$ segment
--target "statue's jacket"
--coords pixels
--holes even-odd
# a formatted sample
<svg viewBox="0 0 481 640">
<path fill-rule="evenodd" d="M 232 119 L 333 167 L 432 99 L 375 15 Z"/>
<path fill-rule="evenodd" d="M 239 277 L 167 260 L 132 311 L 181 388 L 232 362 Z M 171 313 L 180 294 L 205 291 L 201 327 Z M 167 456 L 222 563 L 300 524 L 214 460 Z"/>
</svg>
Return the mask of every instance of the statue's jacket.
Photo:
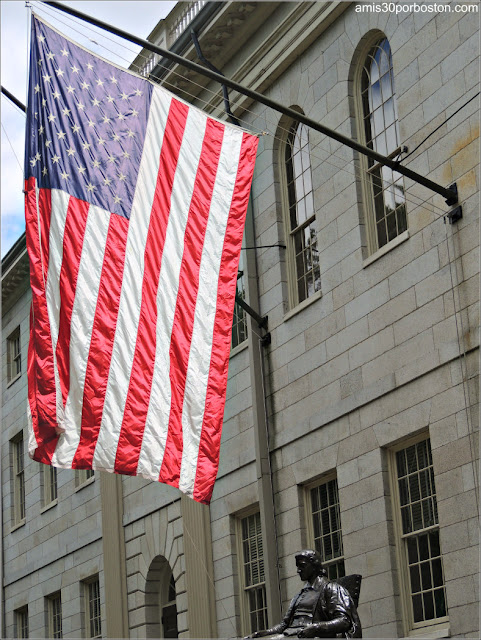
<svg viewBox="0 0 481 640">
<path fill-rule="evenodd" d="M 329 622 L 329 634 L 320 633 L 318 637 L 331 637 L 358 638 L 362 637 L 361 625 L 357 611 L 349 592 L 341 585 L 322 576 L 317 576 L 312 585 L 307 582 L 302 589 L 292 600 L 282 622 L 269 631 L 289 636 L 296 636 L 300 629 L 312 624 L 323 622 Z"/>
</svg>

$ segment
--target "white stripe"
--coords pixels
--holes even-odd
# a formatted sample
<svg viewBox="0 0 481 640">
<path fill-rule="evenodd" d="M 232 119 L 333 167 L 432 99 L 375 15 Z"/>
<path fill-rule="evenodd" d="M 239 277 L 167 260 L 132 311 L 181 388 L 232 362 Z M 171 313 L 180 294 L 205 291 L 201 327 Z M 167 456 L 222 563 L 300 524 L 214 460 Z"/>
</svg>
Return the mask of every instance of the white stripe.
<svg viewBox="0 0 481 640">
<path fill-rule="evenodd" d="M 93 460 L 93 467 L 99 469 L 113 470 L 133 361 L 141 306 L 142 283 L 144 272 L 144 254 L 151 210 L 155 192 L 161 147 L 171 99 L 163 92 L 153 91 L 149 118 L 146 130 L 143 154 L 140 166 L 130 221 L 126 246 L 125 262 L 117 323 L 101 424 Z"/>
<path fill-rule="evenodd" d="M 172 189 L 171 207 L 167 228 L 156 301 L 158 312 L 156 332 L 156 353 L 150 399 L 137 470 L 137 474 L 158 480 L 162 463 L 167 435 L 171 403 L 170 360 L 170 350 L 171 336 L 175 313 L 184 245 L 184 236 L 197 170 L 201 155 L 203 139 L 207 120 L 205 115 L 191 108 L 188 114 Z"/>
<path fill-rule="evenodd" d="M 46 292 L 47 305 L 52 346 L 56 396 L 56 413 L 58 427 L 63 428 L 64 416 L 63 403 L 56 357 L 56 348 L 58 340 L 60 309 L 60 277 L 63 255 L 63 239 L 70 195 L 61 190 L 51 189 L 51 213 L 49 243 L 49 259 Z"/>
<path fill-rule="evenodd" d="M 65 432 L 60 436 L 52 462 L 54 466 L 70 468 L 80 440 L 83 397 L 86 371 L 99 290 L 101 274 L 110 220 L 110 213 L 96 206 L 90 205 L 88 213 L 77 278 L 75 297 L 71 315 L 69 389 L 65 409 L 65 415 L 63 425 Z"/>
<path fill-rule="evenodd" d="M 215 183 L 200 266 L 199 287 L 196 303 L 193 332 L 189 358 L 182 417 L 183 441 L 183 450 L 179 484 L 179 490 L 192 496 L 194 488 L 200 439 L 203 421 L 212 350 L 217 298 L 217 287 L 225 235 L 232 198 L 236 181 L 238 162 L 233 163 L 233 158 L 239 158 L 243 136 L 241 132 L 226 128 L 223 141 L 219 165 Z"/>
</svg>

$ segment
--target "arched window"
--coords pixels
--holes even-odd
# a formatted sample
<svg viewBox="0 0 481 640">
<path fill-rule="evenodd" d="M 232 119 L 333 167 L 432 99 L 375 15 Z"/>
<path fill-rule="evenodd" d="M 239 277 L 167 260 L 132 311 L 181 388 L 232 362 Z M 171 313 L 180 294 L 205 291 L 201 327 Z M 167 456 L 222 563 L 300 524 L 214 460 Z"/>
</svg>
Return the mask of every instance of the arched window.
<svg viewBox="0 0 481 640">
<path fill-rule="evenodd" d="M 157 556 L 151 563 L 147 576 L 145 590 L 146 638 L 178 638 L 176 595 L 175 581 L 168 561 L 163 556 Z"/>
<path fill-rule="evenodd" d="M 306 125 L 295 122 L 290 127 L 284 147 L 284 160 L 286 193 L 288 208 L 288 212 L 286 216 L 286 227 L 289 277 L 290 285 L 290 307 L 295 306 L 314 294 L 320 287 L 319 253 L 317 247 L 317 241 L 309 145 L 309 131 Z"/>
<path fill-rule="evenodd" d="M 361 99 L 362 125 L 358 130 L 359 136 L 365 145 L 383 155 L 394 157 L 400 153 L 397 119 L 397 113 L 391 49 L 387 38 L 381 36 L 370 48 L 364 59 L 364 63 L 361 69 L 358 89 Z M 403 179 L 402 175 L 363 156 L 361 162 L 365 192 L 366 213 L 370 253 L 373 253 L 407 230 L 407 221 Z"/>
</svg>

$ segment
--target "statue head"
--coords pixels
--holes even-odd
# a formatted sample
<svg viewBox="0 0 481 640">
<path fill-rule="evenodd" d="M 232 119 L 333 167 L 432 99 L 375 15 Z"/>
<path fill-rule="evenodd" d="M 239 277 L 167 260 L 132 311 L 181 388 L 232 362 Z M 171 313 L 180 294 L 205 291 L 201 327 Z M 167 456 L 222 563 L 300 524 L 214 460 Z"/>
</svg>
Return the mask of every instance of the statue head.
<svg viewBox="0 0 481 640">
<path fill-rule="evenodd" d="M 321 556 L 318 551 L 314 550 L 303 550 L 295 555 L 296 565 L 300 559 L 309 562 L 312 566 L 316 575 L 326 575 L 327 571 L 323 568 Z"/>
</svg>

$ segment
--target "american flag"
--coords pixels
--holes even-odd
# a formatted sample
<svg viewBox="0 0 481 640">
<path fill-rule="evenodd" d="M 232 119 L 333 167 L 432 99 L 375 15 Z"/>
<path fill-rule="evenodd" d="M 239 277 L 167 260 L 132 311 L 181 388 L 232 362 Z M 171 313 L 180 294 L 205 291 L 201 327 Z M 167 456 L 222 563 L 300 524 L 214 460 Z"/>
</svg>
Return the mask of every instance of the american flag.
<svg viewBox="0 0 481 640">
<path fill-rule="evenodd" d="M 30 261 L 32 297 L 30 339 L 28 359 L 29 453 L 35 460 L 61 468 L 94 469 L 144 477 L 173 485 L 200 502 L 209 503 L 217 474 L 238 263 L 258 138 L 210 117 L 139 76 L 114 66 L 69 40 L 34 15 L 32 29 L 25 161 L 27 245 Z"/>
</svg>

